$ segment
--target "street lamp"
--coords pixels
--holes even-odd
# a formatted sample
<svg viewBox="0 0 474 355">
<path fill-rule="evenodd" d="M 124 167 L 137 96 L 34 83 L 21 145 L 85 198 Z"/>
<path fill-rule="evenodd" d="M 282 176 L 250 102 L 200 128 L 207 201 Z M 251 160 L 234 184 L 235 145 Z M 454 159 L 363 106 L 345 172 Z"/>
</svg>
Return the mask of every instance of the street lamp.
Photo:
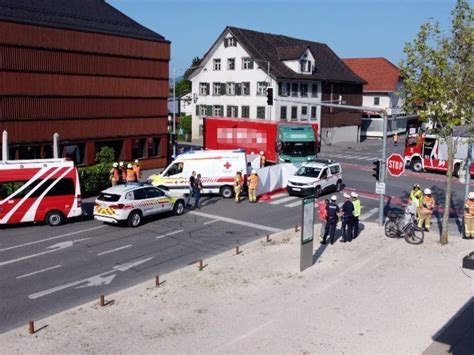
<svg viewBox="0 0 474 355">
<path fill-rule="evenodd" d="M 256 62 L 267 63 L 267 75 L 266 79 L 267 83 L 267 90 L 270 86 L 271 81 L 270 76 L 270 61 L 266 60 L 257 59 L 253 59 L 253 62 Z M 272 107 L 268 106 L 268 117 L 271 121 L 271 108 Z"/>
<path fill-rule="evenodd" d="M 173 158 L 177 157 L 176 156 L 176 71 L 180 71 L 184 70 L 184 71 L 198 68 L 202 68 L 204 66 L 192 66 L 188 68 L 173 68 L 173 112 L 172 116 L 173 128 Z"/>
</svg>

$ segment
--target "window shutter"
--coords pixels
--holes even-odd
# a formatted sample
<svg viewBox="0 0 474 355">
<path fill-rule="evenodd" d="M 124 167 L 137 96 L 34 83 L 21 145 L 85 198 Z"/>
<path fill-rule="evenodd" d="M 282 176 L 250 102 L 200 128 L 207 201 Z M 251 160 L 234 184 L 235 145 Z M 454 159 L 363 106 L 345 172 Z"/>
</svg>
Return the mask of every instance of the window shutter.
<svg viewBox="0 0 474 355">
<path fill-rule="evenodd" d="M 210 84 L 208 83 L 206 83 L 206 95 L 209 95 L 210 93 Z"/>
<path fill-rule="evenodd" d="M 239 117 L 238 110 L 238 106 L 235 106 L 235 116 L 233 117 Z"/>
<path fill-rule="evenodd" d="M 222 105 L 220 106 L 221 110 L 221 116 L 224 116 L 224 106 Z"/>
<path fill-rule="evenodd" d="M 226 89 L 226 83 L 221 83 L 221 95 L 225 95 L 227 94 Z"/>
<path fill-rule="evenodd" d="M 227 117 L 231 117 L 231 107 L 229 104 L 227 107 Z"/>
<path fill-rule="evenodd" d="M 199 116 L 200 112 L 199 113 L 200 106 L 198 105 L 196 105 L 196 116 Z"/>
<path fill-rule="evenodd" d="M 213 114 L 212 106 L 210 105 L 208 105 L 207 108 L 207 114 L 208 116 L 212 116 Z"/>
<path fill-rule="evenodd" d="M 224 47 L 228 47 L 228 40 L 226 37 L 224 40 Z"/>
<path fill-rule="evenodd" d="M 237 95 L 241 95 L 241 83 L 236 83 L 235 90 L 235 94 Z"/>
<path fill-rule="evenodd" d="M 249 67 L 249 69 L 253 69 L 254 68 L 254 64 L 253 60 L 250 60 Z"/>
</svg>

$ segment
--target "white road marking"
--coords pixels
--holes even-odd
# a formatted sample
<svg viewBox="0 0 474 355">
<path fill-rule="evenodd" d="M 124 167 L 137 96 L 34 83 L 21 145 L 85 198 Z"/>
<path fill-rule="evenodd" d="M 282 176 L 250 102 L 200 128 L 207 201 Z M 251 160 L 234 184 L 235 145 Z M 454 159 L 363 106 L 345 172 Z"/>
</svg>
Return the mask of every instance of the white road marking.
<svg viewBox="0 0 474 355">
<path fill-rule="evenodd" d="M 19 279 L 34 275 L 51 270 L 61 267 L 63 266 L 61 265 L 56 265 L 51 267 L 39 270 L 26 274 L 19 276 L 16 277 L 16 279 Z"/>
<path fill-rule="evenodd" d="M 205 222 L 202 224 L 206 225 L 211 224 L 219 221 L 217 220 L 213 220 Z"/>
<path fill-rule="evenodd" d="M 99 253 L 98 252 L 97 256 L 100 256 L 115 252 L 116 251 L 122 250 L 128 248 L 132 246 L 131 244 L 129 245 L 127 245 L 113 249 Z"/>
<path fill-rule="evenodd" d="M 273 195 L 271 195 L 271 198 L 274 199 L 285 196 L 288 196 L 288 194 L 284 192 L 280 192 L 282 193 L 277 193 Z"/>
<path fill-rule="evenodd" d="M 246 226 L 249 227 L 263 230 L 276 233 L 283 231 L 280 229 L 271 227 L 244 221 L 234 219 L 205 213 L 201 212 L 193 211 L 190 212 L 190 214 L 192 214 L 203 217 L 215 219 L 229 223 Z"/>
<path fill-rule="evenodd" d="M 301 200 L 288 204 L 286 204 L 285 207 L 293 208 L 294 207 L 301 206 L 302 204 L 302 200 Z"/>
<path fill-rule="evenodd" d="M 290 196 L 288 197 L 273 201 L 270 202 L 270 204 L 275 205 L 281 204 L 287 202 L 297 199 L 299 199 L 299 197 L 294 196 Z"/>
<path fill-rule="evenodd" d="M 36 244 L 44 242 L 74 235 L 90 231 L 95 230 L 106 227 L 108 226 L 102 225 L 104 226 L 100 226 L 78 231 L 73 232 L 57 236 L 44 239 L 32 242 L 22 244 L 14 246 L 1 249 L 0 248 L 0 252 L 14 249 L 22 247 Z"/>
<path fill-rule="evenodd" d="M 182 228 L 181 230 L 178 230 L 171 232 L 161 235 L 156 236 L 155 239 L 160 239 L 164 237 L 169 236 L 183 232 Z"/>
<path fill-rule="evenodd" d="M 369 211 L 361 215 L 359 218 L 360 221 L 363 221 L 367 219 L 376 214 L 379 210 L 379 208 L 374 208 Z"/>
</svg>

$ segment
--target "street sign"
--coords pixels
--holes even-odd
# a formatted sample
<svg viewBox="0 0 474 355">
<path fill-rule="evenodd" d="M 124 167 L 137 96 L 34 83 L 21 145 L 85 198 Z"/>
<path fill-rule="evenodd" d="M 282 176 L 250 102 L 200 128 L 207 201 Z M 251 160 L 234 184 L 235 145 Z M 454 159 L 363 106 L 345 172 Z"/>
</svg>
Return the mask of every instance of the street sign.
<svg viewBox="0 0 474 355">
<path fill-rule="evenodd" d="M 375 192 L 378 194 L 385 194 L 385 183 L 383 182 L 376 182 L 376 187 Z"/>
<path fill-rule="evenodd" d="M 392 154 L 387 160 L 387 169 L 390 174 L 397 177 L 402 175 L 404 173 L 405 169 L 405 162 L 403 157 L 399 154 Z"/>
</svg>

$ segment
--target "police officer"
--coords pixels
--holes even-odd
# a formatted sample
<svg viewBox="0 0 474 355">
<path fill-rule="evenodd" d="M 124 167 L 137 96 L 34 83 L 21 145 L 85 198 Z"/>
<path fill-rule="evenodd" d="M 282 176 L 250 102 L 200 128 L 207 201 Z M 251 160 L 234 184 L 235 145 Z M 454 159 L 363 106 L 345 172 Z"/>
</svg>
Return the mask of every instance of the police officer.
<svg viewBox="0 0 474 355">
<path fill-rule="evenodd" d="M 345 202 L 342 207 L 342 238 L 341 242 L 344 243 L 352 240 L 352 230 L 353 218 L 354 206 L 351 201 L 351 197 L 348 193 L 344 193 Z"/>
<path fill-rule="evenodd" d="M 329 234 L 330 240 L 331 246 L 334 242 L 335 232 L 338 220 L 338 216 L 340 212 L 339 206 L 337 204 L 337 196 L 331 196 L 329 204 L 327 206 L 327 221 L 324 235 L 323 240 L 319 243 L 326 244 L 326 240 Z"/>
<path fill-rule="evenodd" d="M 354 209 L 353 213 L 352 228 L 352 237 L 353 239 L 357 238 L 359 231 L 359 218 L 361 214 L 361 203 L 359 198 L 358 200 L 358 194 L 355 192 L 351 192 L 352 202 Z"/>
</svg>

